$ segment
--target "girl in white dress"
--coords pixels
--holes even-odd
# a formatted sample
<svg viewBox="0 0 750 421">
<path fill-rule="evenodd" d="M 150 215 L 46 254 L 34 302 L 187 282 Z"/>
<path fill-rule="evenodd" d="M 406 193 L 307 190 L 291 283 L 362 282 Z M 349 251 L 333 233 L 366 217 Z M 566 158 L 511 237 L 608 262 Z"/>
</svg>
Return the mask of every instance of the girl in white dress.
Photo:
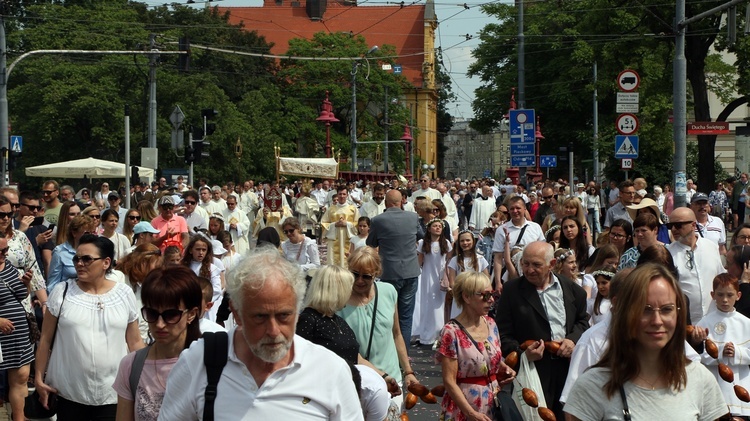
<svg viewBox="0 0 750 421">
<path fill-rule="evenodd" d="M 590 317 L 589 322 L 591 326 L 604 320 L 609 316 L 611 304 L 609 297 L 609 285 L 616 272 L 616 266 L 609 265 L 598 268 L 592 273 L 597 285 L 597 293 L 587 300 L 587 311 Z"/>
<path fill-rule="evenodd" d="M 445 298 L 445 292 L 441 287 L 441 281 L 445 275 L 447 258 L 452 250 L 450 243 L 442 234 L 444 225 L 442 219 L 433 219 L 427 223 L 428 232 L 427 237 L 417 243 L 418 260 L 422 270 L 417 293 L 419 300 L 419 322 L 412 331 L 421 344 L 432 344 L 437 338 L 438 331 L 444 326 L 443 322 Z"/>
<path fill-rule="evenodd" d="M 350 255 L 358 248 L 362 247 L 366 245 L 366 240 L 369 234 L 371 222 L 371 218 L 363 216 L 358 219 L 357 230 L 359 234 L 355 237 L 351 238 L 350 242 L 350 248 L 349 253 Z"/>
<path fill-rule="evenodd" d="M 445 318 L 445 324 L 452 318 L 455 318 L 461 311 L 452 300 L 452 287 L 458 275 L 466 271 L 473 271 L 485 273 L 489 277 L 489 264 L 487 260 L 476 252 L 476 240 L 472 232 L 468 230 L 465 230 L 460 232 L 454 246 L 454 250 L 457 250 L 456 255 L 452 257 L 448 265 L 449 294 L 445 297 L 450 297 L 451 305 L 450 316 Z M 446 305 L 448 300 L 446 299 Z"/>
</svg>

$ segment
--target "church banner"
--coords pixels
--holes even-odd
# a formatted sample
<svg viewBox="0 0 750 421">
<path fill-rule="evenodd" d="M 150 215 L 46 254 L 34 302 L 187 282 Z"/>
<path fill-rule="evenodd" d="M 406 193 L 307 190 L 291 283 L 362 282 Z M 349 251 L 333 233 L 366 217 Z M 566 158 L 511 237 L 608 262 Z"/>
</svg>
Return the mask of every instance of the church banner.
<svg viewBox="0 0 750 421">
<path fill-rule="evenodd" d="M 298 158 L 278 157 L 279 163 L 279 174 L 282 174 L 318 178 L 336 179 L 338 175 L 338 162 L 333 158 Z"/>
</svg>

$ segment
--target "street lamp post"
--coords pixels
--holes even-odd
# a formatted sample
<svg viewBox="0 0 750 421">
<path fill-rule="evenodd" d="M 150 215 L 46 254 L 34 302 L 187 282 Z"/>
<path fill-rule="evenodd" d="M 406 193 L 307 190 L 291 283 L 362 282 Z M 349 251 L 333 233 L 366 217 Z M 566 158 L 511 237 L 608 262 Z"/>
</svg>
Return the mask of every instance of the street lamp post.
<svg viewBox="0 0 750 421">
<path fill-rule="evenodd" d="M 432 179 L 432 173 L 435 169 L 436 168 L 434 164 L 429 164 L 429 165 L 425 163 L 425 164 L 422 165 L 422 175 L 427 174 L 429 174 Z"/>
<path fill-rule="evenodd" d="M 536 173 L 540 173 L 540 147 L 541 141 L 544 137 L 541 132 L 540 127 L 540 118 L 541 117 L 537 116 L 536 129 L 535 133 L 536 147 Z"/>
<path fill-rule="evenodd" d="M 400 140 L 403 140 L 405 144 L 405 174 L 407 178 L 411 177 L 412 173 L 411 168 L 411 143 L 413 139 L 409 125 L 404 125 L 404 132 Z"/>
<path fill-rule="evenodd" d="M 325 123 L 326 129 L 326 157 L 329 158 L 332 156 L 331 140 L 330 135 L 330 127 L 333 123 L 341 121 L 337 119 L 334 114 L 332 104 L 329 99 L 329 93 L 330 92 L 326 91 L 326 97 L 322 104 L 320 115 L 315 121 L 320 121 Z"/>
</svg>

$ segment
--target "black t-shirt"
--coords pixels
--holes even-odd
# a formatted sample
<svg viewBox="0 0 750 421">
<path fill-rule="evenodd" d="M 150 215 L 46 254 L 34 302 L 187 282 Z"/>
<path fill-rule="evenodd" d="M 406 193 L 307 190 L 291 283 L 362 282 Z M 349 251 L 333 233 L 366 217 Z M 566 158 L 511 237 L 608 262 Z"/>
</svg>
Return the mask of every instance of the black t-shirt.
<svg viewBox="0 0 750 421">
<path fill-rule="evenodd" d="M 299 317 L 296 329 L 296 334 L 314 343 L 322 346 L 332 351 L 344 359 L 354 364 L 358 361 L 359 345 L 354 332 L 344 319 L 334 314 L 333 317 L 328 317 L 313 309 L 308 307 L 303 310 Z"/>
</svg>

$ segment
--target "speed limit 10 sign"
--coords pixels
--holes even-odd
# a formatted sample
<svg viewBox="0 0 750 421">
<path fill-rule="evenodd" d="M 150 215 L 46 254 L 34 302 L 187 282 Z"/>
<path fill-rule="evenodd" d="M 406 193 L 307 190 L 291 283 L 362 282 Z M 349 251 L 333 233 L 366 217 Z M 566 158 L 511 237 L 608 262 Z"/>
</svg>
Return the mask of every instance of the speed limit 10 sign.
<svg viewBox="0 0 750 421">
<path fill-rule="evenodd" d="M 633 159 L 631 158 L 625 158 L 621 159 L 621 169 L 625 170 L 629 170 L 633 168 Z"/>
</svg>

